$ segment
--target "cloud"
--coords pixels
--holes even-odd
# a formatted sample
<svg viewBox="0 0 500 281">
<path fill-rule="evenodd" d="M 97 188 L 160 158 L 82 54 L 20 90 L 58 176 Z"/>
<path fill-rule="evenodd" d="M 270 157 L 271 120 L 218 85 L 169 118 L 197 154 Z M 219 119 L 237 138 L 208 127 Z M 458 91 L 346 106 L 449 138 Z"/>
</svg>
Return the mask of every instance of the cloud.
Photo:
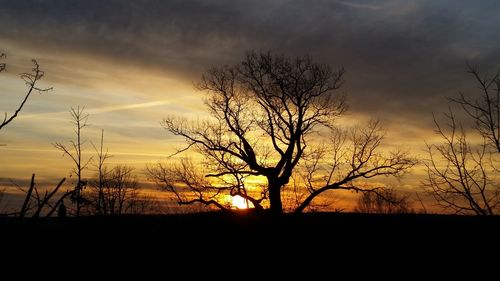
<svg viewBox="0 0 500 281">
<path fill-rule="evenodd" d="M 119 63 L 166 69 L 185 75 L 189 79 L 197 79 L 208 66 L 236 62 L 247 49 L 260 49 L 299 55 L 310 53 L 319 60 L 336 65 L 344 64 L 348 71 L 347 79 L 355 110 L 367 110 L 382 96 L 389 97 L 401 106 L 418 101 L 427 101 L 438 95 L 451 93 L 443 89 L 444 82 L 460 80 L 467 58 L 482 63 L 499 58 L 498 45 L 490 40 L 500 34 L 494 27 L 498 22 L 492 12 L 500 3 L 492 2 L 478 4 L 467 1 L 314 1 L 216 1 L 63 1 L 13 1 L 6 3 L 0 11 L 1 37 L 7 40 L 29 45 L 34 50 L 92 56 Z M 382 103 L 376 107 L 388 107 Z"/>
<path fill-rule="evenodd" d="M 363 3 L 351 1 L 337 1 L 335 2 L 349 7 L 356 8 L 377 10 L 381 8 L 381 7 L 376 5 Z"/>
<path fill-rule="evenodd" d="M 94 108 L 84 111 L 88 114 L 99 114 L 120 111 L 135 109 L 155 107 L 156 106 L 165 105 L 171 103 L 172 101 L 163 100 L 161 101 L 156 101 L 140 103 L 128 104 L 120 104 L 108 106 Z M 30 114 L 20 116 L 19 119 L 37 118 L 51 116 L 49 115 L 54 115 L 58 116 L 62 114 L 67 114 L 69 111 L 59 111 L 57 112 L 49 112 Z"/>
</svg>

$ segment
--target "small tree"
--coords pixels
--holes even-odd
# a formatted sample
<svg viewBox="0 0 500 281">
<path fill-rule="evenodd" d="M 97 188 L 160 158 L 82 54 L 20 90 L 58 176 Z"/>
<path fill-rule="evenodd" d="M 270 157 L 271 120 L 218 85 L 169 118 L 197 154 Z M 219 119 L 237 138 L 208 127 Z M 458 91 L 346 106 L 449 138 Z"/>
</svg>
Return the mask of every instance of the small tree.
<svg viewBox="0 0 500 281">
<path fill-rule="evenodd" d="M 133 168 L 125 165 L 118 165 L 108 172 L 105 167 L 102 170 L 101 178 L 99 178 L 93 181 L 90 186 L 90 191 L 87 197 L 90 203 L 89 205 L 99 214 L 108 215 L 120 215 L 126 213 L 136 213 L 147 209 L 146 204 L 140 198 L 138 182 L 133 173 Z"/>
<path fill-rule="evenodd" d="M 404 196 L 399 194 L 393 189 L 385 189 L 373 190 L 370 192 L 363 192 L 360 196 L 357 203 L 355 210 L 357 212 L 371 214 L 402 214 L 411 212 L 410 204 L 408 196 Z"/>
<path fill-rule="evenodd" d="M 76 126 L 74 131 L 76 139 L 74 140 L 70 140 L 70 145 L 65 145 L 59 142 L 54 143 L 54 147 L 62 151 L 64 156 L 69 156 L 74 165 L 72 172 L 78 178 L 71 199 L 77 204 L 76 213 L 77 218 L 80 215 L 81 205 L 84 201 L 82 194 L 83 190 L 87 185 L 87 181 L 82 179 L 82 172 L 85 170 L 92 159 L 91 157 L 86 161 L 82 159 L 83 147 L 86 141 L 82 137 L 82 130 L 87 126 L 88 114 L 84 114 L 84 108 L 77 107 L 77 109 L 71 108 L 70 112 L 72 119 L 72 124 Z"/>
<path fill-rule="evenodd" d="M 152 211 L 155 207 L 155 203 L 152 198 L 142 197 L 140 195 L 138 183 L 136 177 L 133 173 L 133 168 L 125 165 L 119 165 L 111 169 L 107 168 L 106 161 L 113 156 L 108 153 L 108 148 L 104 149 L 104 129 L 101 132 L 100 146 L 98 147 L 92 143 L 96 154 L 97 163 L 95 165 L 97 172 L 96 178 L 92 179 L 89 183 L 90 191 L 86 196 L 86 200 L 89 204 L 89 213 L 101 215 L 120 215 L 124 213 L 132 213 L 137 214 Z"/>
<path fill-rule="evenodd" d="M 113 156 L 108 154 L 108 149 L 104 150 L 104 130 L 101 130 L 101 135 L 100 146 L 96 147 L 92 142 L 92 144 L 97 156 L 97 160 L 96 168 L 98 173 L 97 176 L 97 180 L 91 181 L 91 186 L 97 195 L 97 202 L 94 202 L 94 205 L 98 214 L 107 214 L 108 212 L 106 208 L 105 200 L 104 195 L 104 188 L 107 182 L 108 178 L 108 172 L 105 166 L 106 160 Z"/>
<path fill-rule="evenodd" d="M 7 112 L 5 112 L 4 118 L 0 125 L 0 130 L 14 120 L 18 115 L 21 111 L 30 96 L 33 91 L 40 93 L 46 92 L 51 90 L 53 88 L 41 88 L 37 86 L 37 82 L 44 76 L 44 72 L 40 68 L 38 63 L 36 60 L 32 60 L 34 66 L 31 72 L 21 73 L 20 76 L 24 81 L 28 88 L 26 94 L 24 98 L 13 114 L 9 116 Z M 6 71 L 6 63 L 0 63 L 0 72 Z M 0 53 L 0 59 L 6 57 L 4 53 Z"/>
</svg>

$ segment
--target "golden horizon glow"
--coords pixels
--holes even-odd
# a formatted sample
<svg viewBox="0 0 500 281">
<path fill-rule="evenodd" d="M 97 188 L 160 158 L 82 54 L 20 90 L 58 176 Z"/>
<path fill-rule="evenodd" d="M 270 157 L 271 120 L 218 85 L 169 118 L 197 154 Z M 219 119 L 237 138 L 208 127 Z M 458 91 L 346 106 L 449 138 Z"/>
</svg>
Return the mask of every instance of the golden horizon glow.
<svg viewBox="0 0 500 281">
<path fill-rule="evenodd" d="M 247 200 L 242 197 L 238 195 L 231 197 L 231 208 L 236 209 L 244 209 L 253 208 L 253 204 Z"/>
</svg>

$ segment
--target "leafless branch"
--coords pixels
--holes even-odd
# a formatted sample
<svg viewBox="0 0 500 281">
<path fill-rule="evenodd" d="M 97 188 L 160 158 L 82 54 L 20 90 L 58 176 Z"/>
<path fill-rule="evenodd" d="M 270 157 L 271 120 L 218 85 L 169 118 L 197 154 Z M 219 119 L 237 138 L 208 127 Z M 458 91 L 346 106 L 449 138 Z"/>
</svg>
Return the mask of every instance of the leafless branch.
<svg viewBox="0 0 500 281">
<path fill-rule="evenodd" d="M 317 196 L 329 190 L 336 190 L 340 189 L 361 192 L 376 192 L 377 188 L 370 187 L 364 183 L 370 179 L 382 176 L 400 176 L 405 173 L 418 162 L 409 156 L 406 152 L 400 151 L 395 151 L 388 153 L 379 152 L 383 136 L 378 121 L 373 121 L 365 128 L 356 128 L 349 131 L 336 130 L 331 138 L 330 150 L 304 163 L 305 169 L 302 177 L 308 190 L 309 194 L 295 212 L 299 213 L 305 210 Z"/>
<path fill-rule="evenodd" d="M 500 205 L 500 189 L 493 179 L 495 170 L 489 159 L 499 153 L 488 150 L 492 140 L 480 132 L 483 142 L 473 146 L 468 140 L 465 130 L 457 120 L 454 113 L 450 107 L 449 113 L 444 115 L 448 123 L 444 127 L 434 118 L 437 133 L 442 139 L 442 144 L 427 144 L 427 150 L 429 158 L 425 163 L 427 170 L 427 180 L 424 184 L 428 191 L 443 208 L 461 214 L 473 213 L 479 215 L 493 215 Z"/>
<path fill-rule="evenodd" d="M 8 116 L 7 112 L 5 112 L 4 119 L 0 125 L 0 130 L 15 119 L 21 111 L 28 99 L 32 92 L 36 91 L 40 93 L 46 92 L 52 90 L 52 88 L 41 88 L 37 86 L 37 82 L 44 76 L 44 72 L 40 68 L 38 63 L 36 60 L 32 60 L 34 67 L 30 73 L 21 73 L 20 76 L 22 80 L 24 80 L 28 88 L 27 92 L 24 98 L 18 107 L 11 116 Z M 5 62 L 0 65 L 0 72 L 5 71 Z M 0 58 L 5 57 L 4 53 L 0 54 Z"/>
<path fill-rule="evenodd" d="M 500 71 L 495 72 L 492 76 L 482 76 L 475 66 L 468 65 L 468 73 L 471 74 L 478 85 L 479 91 L 479 95 L 475 95 L 475 98 L 470 98 L 461 92 L 458 98 L 450 98 L 450 101 L 461 106 L 462 108 L 475 123 L 475 127 L 480 134 L 494 147 L 496 151 L 500 153 Z"/>
</svg>

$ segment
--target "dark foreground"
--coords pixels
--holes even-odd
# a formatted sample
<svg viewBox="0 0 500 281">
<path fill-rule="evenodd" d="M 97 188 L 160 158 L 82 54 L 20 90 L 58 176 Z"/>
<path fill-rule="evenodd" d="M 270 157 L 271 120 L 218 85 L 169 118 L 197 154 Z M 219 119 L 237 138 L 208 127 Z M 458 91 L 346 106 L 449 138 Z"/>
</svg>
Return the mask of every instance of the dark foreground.
<svg viewBox="0 0 500 281">
<path fill-rule="evenodd" d="M 252 259 L 256 255 L 256 263 L 272 260 L 276 261 L 313 260 L 333 261 L 340 259 L 344 261 L 372 262 L 387 256 L 392 261 L 416 260 L 421 253 L 426 255 L 425 261 L 437 261 L 450 257 L 469 262 L 471 257 L 483 257 L 487 254 L 493 254 L 493 261 L 498 261 L 500 254 L 500 217 L 484 217 L 421 215 L 370 215 L 321 213 L 277 216 L 248 214 L 207 213 L 188 215 L 154 216 L 93 217 L 58 219 L 21 220 L 12 218 L 0 218 L 0 237 L 3 258 L 23 259 L 36 256 L 38 260 L 48 259 L 56 262 L 64 259 L 73 260 L 78 257 L 91 263 L 100 260 L 154 260 L 168 263 L 169 259 L 207 263 L 222 260 L 226 263 Z"/>
</svg>

